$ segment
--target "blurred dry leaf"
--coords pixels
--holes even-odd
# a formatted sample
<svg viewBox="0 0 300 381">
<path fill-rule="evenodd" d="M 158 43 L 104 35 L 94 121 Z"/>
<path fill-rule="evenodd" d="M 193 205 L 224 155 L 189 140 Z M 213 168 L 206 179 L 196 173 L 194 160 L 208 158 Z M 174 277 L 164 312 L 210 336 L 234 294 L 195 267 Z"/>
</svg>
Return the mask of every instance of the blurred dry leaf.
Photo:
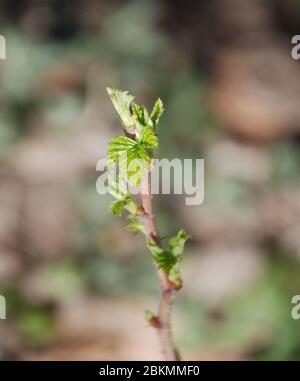
<svg viewBox="0 0 300 381">
<path fill-rule="evenodd" d="M 211 90 L 211 108 L 220 119 L 222 126 L 244 138 L 257 141 L 271 141 L 299 133 L 300 119 L 300 93 L 299 68 L 296 62 L 291 59 L 287 51 L 276 43 L 269 46 L 264 46 L 255 50 L 246 48 L 238 50 L 230 49 L 225 50 L 218 55 L 216 66 L 216 72 Z"/>
<path fill-rule="evenodd" d="M 258 276 L 263 273 L 265 259 L 262 251 L 258 248 L 253 246 L 233 245 L 219 245 L 221 244 L 198 248 L 201 255 L 185 261 L 185 265 L 184 272 L 188 273 L 189 282 L 185 283 L 185 290 L 188 294 L 196 296 L 210 306 L 218 305 L 224 298 L 241 293 L 243 289 L 247 288 L 249 284 L 254 283 Z"/>
</svg>

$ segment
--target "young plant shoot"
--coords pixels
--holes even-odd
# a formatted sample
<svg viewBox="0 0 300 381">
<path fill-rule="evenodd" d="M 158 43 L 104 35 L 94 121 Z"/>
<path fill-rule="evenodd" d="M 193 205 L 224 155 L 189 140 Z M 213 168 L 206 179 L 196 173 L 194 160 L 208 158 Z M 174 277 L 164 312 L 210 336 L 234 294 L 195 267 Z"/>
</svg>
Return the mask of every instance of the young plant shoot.
<svg viewBox="0 0 300 381">
<path fill-rule="evenodd" d="M 117 216 L 121 216 L 124 209 L 127 213 L 128 223 L 127 228 L 135 234 L 142 233 L 145 237 L 145 241 L 154 262 L 160 283 L 161 293 L 157 315 L 147 310 L 145 316 L 150 325 L 157 329 L 163 353 L 166 360 L 179 360 L 179 355 L 173 341 L 171 326 L 171 319 L 172 305 L 177 291 L 182 287 L 182 283 L 179 266 L 182 259 L 185 242 L 189 237 L 183 228 L 164 245 L 157 230 L 153 213 L 150 180 L 153 163 L 153 154 L 159 143 L 156 133 L 159 121 L 165 109 L 160 98 L 156 101 L 150 115 L 145 107 L 134 102 L 134 97 L 127 92 L 111 88 L 106 89 L 122 123 L 124 135 L 115 137 L 109 142 L 108 155 L 108 163 L 116 169 L 117 175 L 114 180 L 109 179 L 108 184 L 110 193 L 115 198 L 110 207 L 112 213 Z M 131 186 L 138 190 L 138 195 L 130 193 Z"/>
</svg>

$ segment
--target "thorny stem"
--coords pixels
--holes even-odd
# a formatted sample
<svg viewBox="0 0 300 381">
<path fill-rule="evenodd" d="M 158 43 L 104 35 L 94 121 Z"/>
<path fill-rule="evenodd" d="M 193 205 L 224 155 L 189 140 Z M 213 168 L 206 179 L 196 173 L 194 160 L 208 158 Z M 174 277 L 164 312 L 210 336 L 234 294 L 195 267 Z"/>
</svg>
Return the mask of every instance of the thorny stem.
<svg viewBox="0 0 300 381">
<path fill-rule="evenodd" d="M 166 272 L 156 266 L 161 289 L 160 294 L 160 300 L 158 314 L 156 318 L 158 322 L 154 326 L 158 331 L 162 350 L 166 360 L 176 361 L 181 359 L 173 341 L 171 326 L 171 319 L 172 307 L 175 296 L 179 288 L 170 281 Z M 161 242 L 155 223 L 155 219 L 152 210 L 152 198 L 150 186 L 150 179 L 151 169 L 150 169 L 147 176 L 142 181 L 140 190 L 143 213 L 140 217 L 145 227 L 150 239 L 154 241 L 157 245 L 161 246 Z"/>
</svg>

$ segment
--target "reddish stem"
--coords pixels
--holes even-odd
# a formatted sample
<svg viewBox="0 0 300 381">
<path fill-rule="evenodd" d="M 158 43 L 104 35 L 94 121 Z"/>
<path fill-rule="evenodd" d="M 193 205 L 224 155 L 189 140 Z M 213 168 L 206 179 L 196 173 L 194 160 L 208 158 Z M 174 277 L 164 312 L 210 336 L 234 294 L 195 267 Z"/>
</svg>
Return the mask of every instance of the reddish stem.
<svg viewBox="0 0 300 381">
<path fill-rule="evenodd" d="M 159 324 L 154 325 L 158 332 L 163 353 L 166 360 L 175 361 L 180 360 L 179 355 L 174 343 L 173 340 L 171 328 L 171 319 L 172 307 L 175 296 L 178 289 L 168 278 L 168 274 L 156 265 L 158 277 L 160 281 L 160 286 L 161 288 L 159 308 L 157 318 Z M 140 216 L 143 223 L 149 236 L 157 245 L 161 246 L 161 241 L 156 227 L 155 220 L 152 209 L 152 198 L 150 181 L 151 171 L 150 169 L 147 175 L 143 180 L 140 188 L 141 202 L 144 214 Z"/>
</svg>

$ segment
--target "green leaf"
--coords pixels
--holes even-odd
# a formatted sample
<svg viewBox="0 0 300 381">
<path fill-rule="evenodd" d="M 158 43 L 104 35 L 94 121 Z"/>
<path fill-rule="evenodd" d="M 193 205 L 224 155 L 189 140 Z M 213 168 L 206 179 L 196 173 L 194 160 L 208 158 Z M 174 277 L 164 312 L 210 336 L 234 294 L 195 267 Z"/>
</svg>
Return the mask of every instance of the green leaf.
<svg viewBox="0 0 300 381">
<path fill-rule="evenodd" d="M 158 147 L 158 140 L 152 127 L 148 126 L 144 126 L 141 131 L 138 140 L 139 138 L 139 142 L 147 149 L 153 149 Z"/>
<path fill-rule="evenodd" d="M 171 253 L 167 251 L 164 251 L 163 253 L 153 256 L 155 261 L 158 265 L 158 267 L 165 271 L 168 275 L 177 263 L 177 258 Z"/>
<path fill-rule="evenodd" d="M 190 237 L 183 228 L 177 234 L 177 235 L 169 239 L 169 249 L 176 258 L 181 258 L 181 257 L 183 253 L 185 243 Z"/>
<path fill-rule="evenodd" d="M 122 215 L 122 211 L 126 203 L 124 200 L 114 200 L 110 205 L 110 209 L 113 215 L 117 216 L 121 216 Z"/>
<path fill-rule="evenodd" d="M 154 105 L 153 109 L 151 113 L 150 118 L 153 124 L 154 128 L 156 127 L 159 121 L 159 120 L 163 113 L 164 109 L 163 103 L 161 99 L 159 98 L 158 98 Z"/>
<path fill-rule="evenodd" d="M 129 215 L 128 217 L 129 223 L 126 228 L 135 234 L 141 233 L 145 235 L 147 235 L 147 233 L 144 225 L 140 220 L 139 218 L 133 215 Z"/>
<path fill-rule="evenodd" d="M 117 174 L 113 173 L 109 173 L 108 176 L 108 189 L 110 194 L 117 199 L 120 200 L 122 199 L 129 194 L 127 184 L 125 180 L 120 174 L 120 173 Z"/>
<path fill-rule="evenodd" d="M 121 216 L 122 215 L 122 211 L 125 207 L 130 213 L 136 213 L 137 207 L 136 203 L 133 201 L 132 197 L 129 193 L 121 199 L 114 200 L 110 205 L 110 209 L 113 215 L 117 216 Z"/>
<path fill-rule="evenodd" d="M 115 108 L 119 115 L 125 127 L 125 129 L 127 129 L 132 126 L 133 126 L 134 122 L 131 110 L 132 103 L 134 99 L 134 96 L 130 95 L 127 91 L 122 91 L 120 90 L 107 87 L 107 91 Z"/>
<path fill-rule="evenodd" d="M 150 242 L 148 242 L 148 247 L 155 262 L 158 266 L 159 268 L 163 270 L 168 274 L 169 274 L 172 269 L 176 266 L 178 260 L 170 251 L 166 251 L 161 247 L 157 245 Z"/>
<path fill-rule="evenodd" d="M 134 103 L 133 106 L 133 113 L 135 121 L 141 125 L 141 126 L 145 126 L 148 125 L 149 121 L 151 121 L 149 117 L 149 115 L 145 106 L 139 106 L 138 104 Z"/>
<path fill-rule="evenodd" d="M 124 156 L 124 160 L 121 160 L 120 165 L 120 169 L 121 173 L 125 176 L 130 184 L 139 188 L 142 178 L 147 174 L 150 162 L 150 157 L 148 153 L 144 147 L 140 144 L 136 144 L 136 146 L 131 149 L 127 152 L 127 161 Z"/>
<path fill-rule="evenodd" d="M 122 199 L 118 200 L 114 200 L 110 205 L 110 209 L 113 214 L 117 216 L 121 216 L 123 208 L 130 202 L 131 202 L 131 198 L 130 196 L 128 197 L 126 196 Z"/>
<path fill-rule="evenodd" d="M 169 279 L 173 284 L 177 286 L 177 288 L 180 288 L 182 285 L 181 275 L 179 267 L 179 262 L 177 262 L 172 268 L 169 273 L 168 275 Z"/>
<path fill-rule="evenodd" d="M 112 138 L 110 142 L 109 143 L 108 155 L 108 159 L 114 162 L 114 163 L 118 163 L 122 154 L 127 152 L 131 149 L 137 144 L 134 140 L 124 136 L 117 136 L 119 137 Z"/>
<path fill-rule="evenodd" d="M 110 205 L 110 209 L 113 214 L 117 216 L 121 216 L 123 208 L 126 208 L 130 213 L 135 214 L 137 210 L 138 206 L 133 199 L 132 195 L 128 191 L 127 184 L 123 177 L 118 173 L 115 180 L 114 176 L 109 176 L 108 180 L 109 192 L 112 196 L 116 198 Z"/>
<path fill-rule="evenodd" d="M 151 160 L 146 148 L 150 146 L 150 143 L 137 142 L 127 137 L 120 136 L 112 139 L 109 144 L 108 159 L 113 162 L 117 165 L 119 165 L 121 175 L 131 184 L 138 187 L 142 179 L 146 175 Z"/>
</svg>

